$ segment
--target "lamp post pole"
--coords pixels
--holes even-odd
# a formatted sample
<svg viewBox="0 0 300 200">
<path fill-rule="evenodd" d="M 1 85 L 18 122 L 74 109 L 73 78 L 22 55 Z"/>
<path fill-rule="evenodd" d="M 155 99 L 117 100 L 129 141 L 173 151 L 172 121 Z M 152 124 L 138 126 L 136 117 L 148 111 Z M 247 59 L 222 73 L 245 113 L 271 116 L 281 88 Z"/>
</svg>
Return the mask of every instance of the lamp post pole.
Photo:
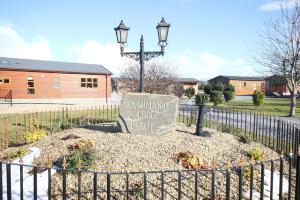
<svg viewBox="0 0 300 200">
<path fill-rule="evenodd" d="M 144 70 L 145 56 L 144 47 L 144 43 L 143 34 L 140 39 L 140 57 L 139 55 L 140 61 L 140 83 L 139 92 L 142 93 L 144 92 Z"/>
<path fill-rule="evenodd" d="M 161 51 L 144 51 L 144 40 L 143 35 L 141 35 L 140 42 L 140 51 L 138 52 L 124 52 L 124 44 L 128 43 L 127 42 L 127 39 L 129 27 L 126 26 L 122 20 L 118 27 L 114 28 L 116 32 L 117 40 L 120 45 L 121 56 L 123 57 L 123 56 L 134 59 L 135 60 L 140 62 L 140 73 L 139 88 L 139 92 L 142 93 L 144 92 L 144 67 L 145 61 L 147 61 L 153 58 L 164 55 L 164 50 L 167 45 L 168 29 L 169 31 L 170 24 L 167 23 L 163 17 L 156 27 L 158 32 L 158 37 L 159 41 L 158 43 L 161 48 Z"/>
</svg>

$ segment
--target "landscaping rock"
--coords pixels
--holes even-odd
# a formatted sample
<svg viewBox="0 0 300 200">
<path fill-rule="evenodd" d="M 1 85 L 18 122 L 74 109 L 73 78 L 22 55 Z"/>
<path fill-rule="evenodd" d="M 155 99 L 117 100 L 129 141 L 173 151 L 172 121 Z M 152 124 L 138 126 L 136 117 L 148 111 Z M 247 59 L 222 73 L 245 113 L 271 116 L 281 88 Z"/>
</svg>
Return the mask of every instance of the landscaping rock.
<svg viewBox="0 0 300 200">
<path fill-rule="evenodd" d="M 163 134 L 173 132 L 175 127 L 177 110 L 178 110 L 178 98 L 170 95 L 150 94 L 142 93 L 133 93 L 125 95 L 120 106 L 120 112 L 118 121 L 118 125 L 121 131 L 122 132 L 136 134 Z"/>
</svg>

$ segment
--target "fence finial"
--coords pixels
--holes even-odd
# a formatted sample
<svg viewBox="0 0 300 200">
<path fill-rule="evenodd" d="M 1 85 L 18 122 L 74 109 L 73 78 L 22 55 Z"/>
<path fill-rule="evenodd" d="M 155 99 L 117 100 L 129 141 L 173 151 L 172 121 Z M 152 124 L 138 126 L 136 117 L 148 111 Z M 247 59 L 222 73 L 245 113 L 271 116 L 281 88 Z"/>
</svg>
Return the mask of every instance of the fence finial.
<svg viewBox="0 0 300 200">
<path fill-rule="evenodd" d="M 213 159 L 211 163 L 211 167 L 214 171 L 216 168 L 216 164 L 214 156 Z"/>
<path fill-rule="evenodd" d="M 239 166 L 242 167 L 244 163 L 244 159 L 243 155 L 241 155 L 239 161 Z"/>
<path fill-rule="evenodd" d="M 63 160 L 62 166 L 64 170 L 67 168 L 67 164 L 65 156 L 64 155 Z"/>
</svg>

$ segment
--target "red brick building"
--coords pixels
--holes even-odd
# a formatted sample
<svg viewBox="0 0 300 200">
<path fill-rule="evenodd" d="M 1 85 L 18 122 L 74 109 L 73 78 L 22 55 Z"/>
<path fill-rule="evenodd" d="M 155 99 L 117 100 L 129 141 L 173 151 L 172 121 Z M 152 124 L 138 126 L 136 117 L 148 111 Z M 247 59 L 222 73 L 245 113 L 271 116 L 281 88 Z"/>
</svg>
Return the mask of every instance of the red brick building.
<svg viewBox="0 0 300 200">
<path fill-rule="evenodd" d="M 235 95 L 252 95 L 254 91 L 260 91 L 264 92 L 265 90 L 265 82 L 264 77 L 254 77 L 234 76 L 225 76 L 222 75 L 218 76 L 209 80 L 208 79 L 209 84 L 214 85 L 218 83 L 225 85 L 231 84 L 232 85 L 235 87 Z"/>
<path fill-rule="evenodd" d="M 109 98 L 111 95 L 111 78 L 112 72 L 100 65 L 92 64 L 73 63 L 63 62 L 47 61 L 24 59 L 0 57 L 0 92 L 3 96 L 3 91 L 7 91 L 12 90 L 12 99 L 52 99 L 75 98 Z"/>
<path fill-rule="evenodd" d="M 288 89 L 286 79 L 282 76 L 278 75 L 275 75 L 268 77 L 264 80 L 266 80 L 266 94 L 269 95 L 279 95 L 286 96 L 290 95 L 290 93 Z M 297 93 L 300 93 L 300 84 L 297 89 Z"/>
</svg>

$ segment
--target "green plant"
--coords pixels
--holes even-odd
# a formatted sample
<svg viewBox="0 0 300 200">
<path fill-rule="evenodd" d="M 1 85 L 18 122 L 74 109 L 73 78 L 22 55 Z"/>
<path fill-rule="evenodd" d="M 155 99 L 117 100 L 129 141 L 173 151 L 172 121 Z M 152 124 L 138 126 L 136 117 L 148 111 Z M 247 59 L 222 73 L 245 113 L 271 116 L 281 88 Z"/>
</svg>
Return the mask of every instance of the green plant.
<svg viewBox="0 0 300 200">
<path fill-rule="evenodd" d="M 256 161 L 262 161 L 263 159 L 263 152 L 256 148 L 253 148 L 247 152 L 247 156 Z"/>
<path fill-rule="evenodd" d="M 141 183 L 136 183 L 132 186 L 132 190 L 130 191 L 130 195 L 132 195 L 134 199 L 143 199 L 144 197 L 144 190 Z"/>
<path fill-rule="evenodd" d="M 185 97 L 186 95 L 189 99 L 192 98 L 195 94 L 195 89 L 192 87 L 188 87 L 190 88 L 185 89 L 184 94 L 185 92 Z"/>
<path fill-rule="evenodd" d="M 80 166 L 80 169 L 87 170 L 91 168 L 95 161 L 96 157 L 96 153 L 94 149 L 83 149 L 85 150 L 80 150 L 74 151 L 70 154 L 66 156 L 67 170 L 72 173 L 74 173 Z"/>
<path fill-rule="evenodd" d="M 197 96 L 196 94 L 194 100 L 196 105 L 202 105 L 206 103 L 207 103 L 209 98 L 207 94 L 202 94 L 198 93 Z"/>
<path fill-rule="evenodd" d="M 220 91 L 212 91 L 210 95 L 210 101 L 214 103 L 214 106 L 216 106 L 222 103 L 223 101 L 223 93 Z"/>
<path fill-rule="evenodd" d="M 246 144 L 250 144 L 251 140 L 249 136 L 245 135 L 241 135 L 240 137 L 239 135 L 239 141 Z"/>
<path fill-rule="evenodd" d="M 221 127 L 222 132 L 226 133 L 230 133 L 231 131 L 230 127 L 224 125 L 224 126 Z"/>
<path fill-rule="evenodd" d="M 180 98 L 184 95 L 185 91 L 183 86 L 179 83 L 178 83 L 174 85 L 173 90 L 174 95 L 178 97 L 179 98 Z"/>
<path fill-rule="evenodd" d="M 256 106 L 260 106 L 264 104 L 265 100 L 265 93 L 261 92 L 255 91 L 252 96 L 252 100 L 254 105 Z"/>
<path fill-rule="evenodd" d="M 60 121 L 59 124 L 60 129 L 63 130 L 70 129 L 72 127 L 70 122 L 66 121 Z"/>
<path fill-rule="evenodd" d="M 27 141 L 27 143 L 31 143 L 36 142 L 41 139 L 47 135 L 47 132 L 42 130 L 38 130 L 38 131 L 31 132 L 27 132 L 25 135 L 25 141 Z"/>
<path fill-rule="evenodd" d="M 235 92 L 235 87 L 233 85 L 229 84 L 225 86 L 224 91 L 230 91 Z"/>
<path fill-rule="evenodd" d="M 9 159 L 13 159 L 23 157 L 30 152 L 29 151 L 27 148 L 21 147 L 20 148 L 14 149 L 9 150 L 7 153 L 7 158 Z"/>
<path fill-rule="evenodd" d="M 206 84 L 203 89 L 204 89 L 204 93 L 208 95 L 210 95 L 210 94 L 212 90 L 212 88 L 210 84 Z"/>
<path fill-rule="evenodd" d="M 216 83 L 218 84 L 215 84 L 212 88 L 213 91 L 219 91 L 223 92 L 224 88 L 224 85 L 220 83 Z"/>
<path fill-rule="evenodd" d="M 235 95 L 234 91 L 225 91 L 223 92 L 224 96 L 224 100 L 227 102 L 228 102 L 234 99 Z"/>
<path fill-rule="evenodd" d="M 82 139 L 82 140 L 77 141 L 69 146 L 69 149 L 72 150 L 77 150 L 92 149 L 95 147 L 95 141 L 91 140 L 87 139 L 89 140 Z"/>
</svg>

